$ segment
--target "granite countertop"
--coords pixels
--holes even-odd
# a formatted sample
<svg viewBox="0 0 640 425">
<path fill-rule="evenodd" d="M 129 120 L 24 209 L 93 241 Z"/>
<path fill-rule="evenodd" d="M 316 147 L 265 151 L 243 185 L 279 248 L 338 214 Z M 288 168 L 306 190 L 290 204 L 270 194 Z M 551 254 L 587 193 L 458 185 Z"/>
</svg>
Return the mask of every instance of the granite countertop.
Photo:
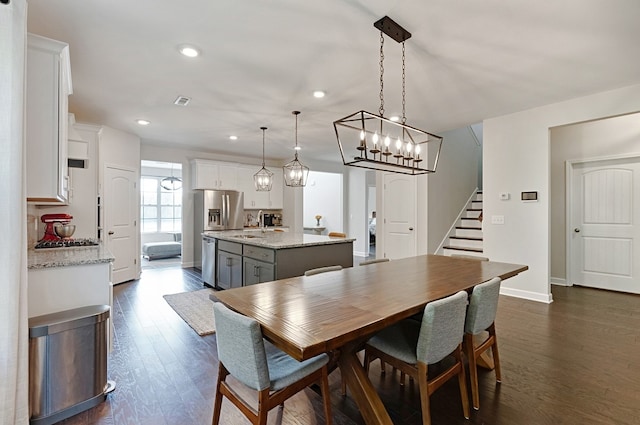
<svg viewBox="0 0 640 425">
<path fill-rule="evenodd" d="M 280 249 L 333 244 L 348 243 L 355 241 L 355 238 L 338 238 L 326 236 L 287 232 L 273 232 L 269 231 L 262 233 L 258 233 L 254 231 L 246 232 L 239 230 L 230 230 L 226 231 L 211 231 L 205 232 L 201 235 L 212 237 L 221 240 L 274 249 Z"/>
<path fill-rule="evenodd" d="M 107 263 L 113 262 L 115 258 L 105 247 L 99 245 L 97 246 L 74 247 L 62 248 L 55 248 L 33 249 L 28 249 L 28 269 L 38 269 L 81 265 Z"/>
</svg>

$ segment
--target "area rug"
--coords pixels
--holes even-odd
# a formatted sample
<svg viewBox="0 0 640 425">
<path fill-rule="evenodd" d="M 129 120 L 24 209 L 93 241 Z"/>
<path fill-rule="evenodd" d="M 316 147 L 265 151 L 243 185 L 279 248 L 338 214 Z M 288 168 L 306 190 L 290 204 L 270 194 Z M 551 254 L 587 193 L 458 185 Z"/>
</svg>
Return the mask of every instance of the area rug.
<svg viewBox="0 0 640 425">
<path fill-rule="evenodd" d="M 202 289 L 196 291 L 173 294 L 168 294 L 163 296 L 167 302 L 176 312 L 198 335 L 202 336 L 215 333 L 215 325 L 213 313 L 213 303 L 208 296 L 215 292 L 213 289 Z"/>
</svg>

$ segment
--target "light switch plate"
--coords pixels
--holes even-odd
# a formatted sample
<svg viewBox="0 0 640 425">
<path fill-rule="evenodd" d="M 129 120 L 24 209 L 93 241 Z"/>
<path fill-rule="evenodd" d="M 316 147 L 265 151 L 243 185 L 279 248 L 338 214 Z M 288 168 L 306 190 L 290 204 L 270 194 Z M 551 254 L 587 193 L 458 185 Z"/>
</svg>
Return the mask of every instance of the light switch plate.
<svg viewBox="0 0 640 425">
<path fill-rule="evenodd" d="M 503 215 L 495 215 L 491 216 L 491 223 L 494 224 L 498 225 L 502 225 L 505 223 Z"/>
<path fill-rule="evenodd" d="M 502 200 L 509 200 L 510 198 L 510 193 L 506 192 L 501 192 L 499 195 L 499 199 Z"/>
</svg>

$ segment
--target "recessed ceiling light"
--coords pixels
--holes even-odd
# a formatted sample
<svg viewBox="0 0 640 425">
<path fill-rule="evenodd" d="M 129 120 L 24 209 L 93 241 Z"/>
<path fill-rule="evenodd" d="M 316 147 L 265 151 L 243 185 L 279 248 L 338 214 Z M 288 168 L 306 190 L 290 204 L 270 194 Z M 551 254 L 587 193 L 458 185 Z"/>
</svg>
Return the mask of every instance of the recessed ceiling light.
<svg viewBox="0 0 640 425">
<path fill-rule="evenodd" d="M 138 119 L 136 122 L 140 125 L 145 126 L 149 125 L 150 123 L 150 121 L 143 119 Z"/>
<path fill-rule="evenodd" d="M 389 119 L 394 122 L 398 122 L 400 119 L 400 117 L 398 116 L 393 115 L 395 116 L 391 116 Z"/>
<path fill-rule="evenodd" d="M 313 92 L 313 96 L 316 98 L 323 98 L 326 94 L 325 92 L 320 90 L 317 90 Z"/>
<path fill-rule="evenodd" d="M 192 58 L 199 56 L 200 53 L 198 49 L 192 46 L 188 45 L 183 45 L 179 47 L 179 49 L 180 53 L 185 56 Z"/>
<path fill-rule="evenodd" d="M 237 136 L 233 135 L 229 136 L 229 139 L 232 140 L 237 140 L 238 138 Z"/>
</svg>

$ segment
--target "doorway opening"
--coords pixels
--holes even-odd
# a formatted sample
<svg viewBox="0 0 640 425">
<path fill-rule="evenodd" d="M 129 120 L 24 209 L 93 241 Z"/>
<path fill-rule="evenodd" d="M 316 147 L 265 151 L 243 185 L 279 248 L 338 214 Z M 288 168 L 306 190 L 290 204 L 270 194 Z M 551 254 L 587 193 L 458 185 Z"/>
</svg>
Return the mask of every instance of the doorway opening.
<svg viewBox="0 0 640 425">
<path fill-rule="evenodd" d="M 142 268 L 181 267 L 182 236 L 182 164 L 178 163 L 151 161 L 141 160 L 140 205 L 140 216 L 141 264 Z"/>
<path fill-rule="evenodd" d="M 343 174 L 337 173 L 310 171 L 304 191 L 303 200 L 303 224 L 304 232 L 310 234 L 326 235 L 330 232 L 344 232 L 344 213 L 343 190 Z"/>
<path fill-rule="evenodd" d="M 368 234 L 368 257 L 375 258 L 376 256 L 376 232 L 377 228 L 376 211 L 376 184 L 375 171 L 367 171 L 366 181 L 367 183 L 367 212 Z"/>
</svg>

